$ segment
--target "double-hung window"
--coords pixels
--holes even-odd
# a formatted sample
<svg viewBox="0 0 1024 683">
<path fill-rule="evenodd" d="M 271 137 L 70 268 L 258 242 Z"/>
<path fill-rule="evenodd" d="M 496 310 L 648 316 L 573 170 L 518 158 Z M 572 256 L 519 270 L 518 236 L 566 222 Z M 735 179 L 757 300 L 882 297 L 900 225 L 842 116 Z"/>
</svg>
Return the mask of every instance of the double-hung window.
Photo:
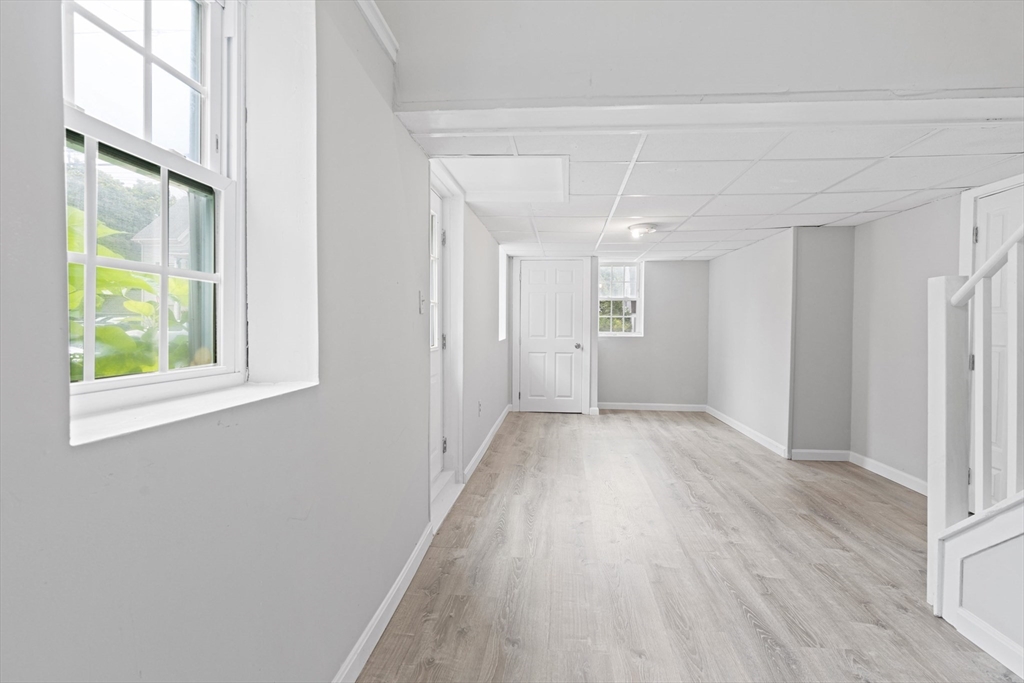
<svg viewBox="0 0 1024 683">
<path fill-rule="evenodd" d="M 642 279 L 643 271 L 642 264 L 632 263 L 628 264 L 599 264 L 598 283 L 598 328 L 600 336 L 641 336 L 643 331 L 642 322 Z"/>
<path fill-rule="evenodd" d="M 69 345 L 69 366 L 73 408 L 77 398 L 116 388 L 128 403 L 139 399 L 141 386 L 149 399 L 211 386 L 210 377 L 241 382 L 244 372 L 241 241 L 238 169 L 242 168 L 239 110 L 241 76 L 236 45 L 237 0 L 65 0 L 63 7 Z"/>
</svg>

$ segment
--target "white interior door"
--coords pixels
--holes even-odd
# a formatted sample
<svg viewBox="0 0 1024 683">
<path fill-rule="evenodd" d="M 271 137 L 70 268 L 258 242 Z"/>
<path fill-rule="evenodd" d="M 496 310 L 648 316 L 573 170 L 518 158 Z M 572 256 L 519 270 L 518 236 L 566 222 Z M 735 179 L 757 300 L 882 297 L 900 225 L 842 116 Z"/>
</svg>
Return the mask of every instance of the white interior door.
<svg viewBox="0 0 1024 683">
<path fill-rule="evenodd" d="M 1008 347 L 1008 303 L 1007 280 L 1004 269 L 992 277 L 992 347 L 991 351 L 992 367 L 992 481 L 993 503 L 1006 497 L 1007 409 Z M 977 242 L 975 246 L 974 270 L 978 269 L 1005 241 L 1024 220 L 1024 187 L 1019 186 L 1008 190 L 981 198 L 977 202 L 976 224 L 978 228 Z"/>
<path fill-rule="evenodd" d="M 430 395 L 429 420 L 429 472 L 432 486 L 431 495 L 437 495 L 439 487 L 434 486 L 441 476 L 444 462 L 443 405 L 443 336 L 441 295 L 442 281 L 442 206 L 440 197 L 431 191 L 429 229 L 429 294 L 428 313 L 429 317 Z"/>
<path fill-rule="evenodd" d="M 520 364 L 519 400 L 520 411 L 582 413 L 583 345 L 586 340 L 583 321 L 584 291 L 584 266 L 582 260 L 522 260 L 520 274 Z"/>
</svg>

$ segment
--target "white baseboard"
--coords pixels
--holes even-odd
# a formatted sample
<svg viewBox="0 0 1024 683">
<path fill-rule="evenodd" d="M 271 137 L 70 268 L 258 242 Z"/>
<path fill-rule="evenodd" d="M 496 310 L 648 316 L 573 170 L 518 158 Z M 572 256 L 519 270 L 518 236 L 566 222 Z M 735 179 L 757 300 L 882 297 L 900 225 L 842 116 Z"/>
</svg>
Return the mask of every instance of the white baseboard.
<svg viewBox="0 0 1024 683">
<path fill-rule="evenodd" d="M 857 465 L 923 495 L 927 495 L 927 482 L 879 461 L 851 451 L 849 455 L 849 462 Z"/>
<path fill-rule="evenodd" d="M 630 403 L 598 402 L 598 409 L 615 410 L 657 411 L 694 412 L 705 412 L 707 407 L 700 404 L 672 404 L 650 403 Z"/>
<path fill-rule="evenodd" d="M 491 443 L 498 430 L 506 417 L 513 407 L 508 404 L 499 416 L 472 459 L 466 467 L 464 481 L 468 482 Z"/>
<path fill-rule="evenodd" d="M 433 532 L 436 534 L 447 515 L 455 503 L 464 488 L 464 484 L 457 483 L 453 475 L 445 484 L 441 490 L 430 503 L 430 516 Z"/>
<path fill-rule="evenodd" d="M 769 438 L 738 421 L 707 405 L 706 412 L 744 435 L 760 444 L 774 453 L 784 458 L 788 458 L 787 447 Z"/>
<path fill-rule="evenodd" d="M 388 593 L 334 678 L 332 683 L 345 683 L 356 680 L 403 597 L 423 559 L 433 537 L 432 526 L 428 524 L 408 560 Z"/>
<path fill-rule="evenodd" d="M 597 416 L 600 414 L 599 407 L 591 407 L 590 410 L 589 414 L 592 416 Z"/>
<path fill-rule="evenodd" d="M 840 462 L 848 462 L 850 459 L 850 451 L 846 450 L 831 450 L 809 449 L 793 449 L 791 459 L 797 461 L 817 461 Z"/>
</svg>

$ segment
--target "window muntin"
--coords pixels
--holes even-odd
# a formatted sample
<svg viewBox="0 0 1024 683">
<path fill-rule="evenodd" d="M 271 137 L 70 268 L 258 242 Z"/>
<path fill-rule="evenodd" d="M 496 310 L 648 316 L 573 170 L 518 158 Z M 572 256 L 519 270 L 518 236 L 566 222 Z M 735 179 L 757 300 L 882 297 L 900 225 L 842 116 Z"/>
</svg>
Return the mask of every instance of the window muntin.
<svg viewBox="0 0 1024 683">
<path fill-rule="evenodd" d="M 72 395 L 237 372 L 243 359 L 241 253 L 234 226 L 241 213 L 234 181 L 224 170 L 242 168 L 238 145 L 230 157 L 221 154 L 221 132 L 240 139 L 242 122 L 233 114 L 223 131 L 219 112 L 241 111 L 227 99 L 240 91 L 240 69 L 221 74 L 221 64 L 238 64 L 236 44 L 224 30 L 224 3 L 189 0 L 68 0 L 64 1 L 67 232 L 68 248 L 69 360 Z M 117 406 L 106 398 L 92 405 Z"/>
<path fill-rule="evenodd" d="M 599 266 L 598 281 L 598 326 L 599 336 L 640 336 L 642 332 L 641 280 L 642 276 L 642 266 L 635 264 L 603 264 Z"/>
</svg>

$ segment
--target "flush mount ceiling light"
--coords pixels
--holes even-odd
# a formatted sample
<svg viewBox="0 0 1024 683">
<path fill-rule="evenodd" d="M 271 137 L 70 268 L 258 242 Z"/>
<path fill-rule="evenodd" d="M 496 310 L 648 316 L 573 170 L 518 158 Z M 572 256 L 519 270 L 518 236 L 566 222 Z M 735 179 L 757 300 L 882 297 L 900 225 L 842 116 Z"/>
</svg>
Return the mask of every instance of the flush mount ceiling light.
<svg viewBox="0 0 1024 683">
<path fill-rule="evenodd" d="M 656 232 L 656 228 L 655 224 L 637 224 L 628 228 L 634 239 L 639 239 L 645 235 Z"/>
</svg>

